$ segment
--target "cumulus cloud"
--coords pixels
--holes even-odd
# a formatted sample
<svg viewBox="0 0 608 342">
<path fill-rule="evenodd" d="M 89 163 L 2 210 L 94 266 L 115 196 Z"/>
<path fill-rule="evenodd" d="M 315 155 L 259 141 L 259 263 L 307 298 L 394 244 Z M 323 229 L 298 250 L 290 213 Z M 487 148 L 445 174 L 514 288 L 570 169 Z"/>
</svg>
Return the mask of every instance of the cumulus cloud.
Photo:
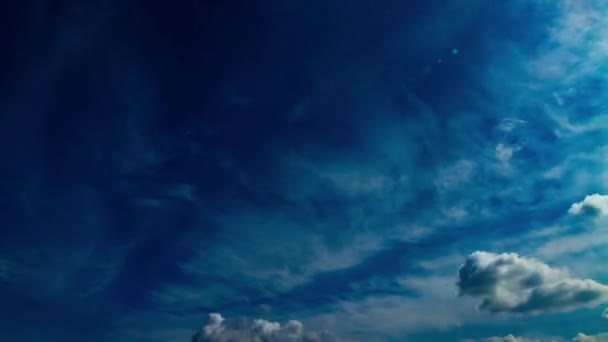
<svg viewBox="0 0 608 342">
<path fill-rule="evenodd" d="M 608 342 L 608 333 L 603 333 L 596 335 L 587 335 L 583 333 L 578 333 L 576 336 L 570 339 L 565 339 L 561 337 L 540 337 L 536 338 L 524 337 L 518 337 L 511 334 L 503 337 L 489 337 L 481 339 L 467 339 L 461 341 L 463 342 L 562 342 L 566 341 L 579 342 Z"/>
<path fill-rule="evenodd" d="M 251 322 L 244 321 L 239 324 L 227 324 L 225 319 L 218 313 L 211 313 L 205 326 L 192 337 L 192 342 L 317 342 L 336 341 L 332 334 L 321 332 L 305 332 L 302 323 L 296 320 L 291 320 L 282 326 L 279 322 L 268 321 L 263 319 L 256 319 Z"/>
<path fill-rule="evenodd" d="M 574 342 L 608 342 L 608 333 L 604 333 L 596 335 L 587 335 L 583 333 L 579 333 L 571 340 Z"/>
<path fill-rule="evenodd" d="M 211 313 L 209 316 L 209 320 L 207 325 L 203 329 L 205 337 L 206 336 L 212 336 L 221 334 L 223 330 L 223 323 L 225 319 L 218 313 Z"/>
<path fill-rule="evenodd" d="M 574 215 L 589 214 L 593 216 L 603 216 L 608 215 L 608 195 L 602 195 L 595 193 L 597 194 L 587 195 L 582 201 L 572 204 L 568 211 L 569 214 Z"/>
<path fill-rule="evenodd" d="M 523 337 L 520 337 L 509 334 L 509 335 L 501 337 L 500 336 L 488 337 L 480 339 L 466 339 L 461 342 L 553 342 L 562 341 L 562 339 L 556 339 L 552 338 L 544 339 L 535 339 Z"/>
<path fill-rule="evenodd" d="M 488 252 L 476 251 L 469 256 L 459 270 L 459 280 L 457 284 L 460 296 L 468 296 L 482 299 L 478 309 L 496 313 L 504 312 L 509 313 L 534 314 L 550 312 L 567 312 L 583 307 L 592 307 L 608 301 L 608 286 L 599 283 L 590 279 L 580 279 L 572 277 L 566 270 L 556 269 L 549 266 L 536 259 L 521 257 L 514 253 L 507 253 L 497 254 Z"/>
<path fill-rule="evenodd" d="M 275 335 L 279 333 L 281 329 L 280 323 L 276 322 L 267 321 L 262 319 L 255 319 L 251 327 L 251 330 L 255 335 L 260 336 L 271 336 Z"/>
<path fill-rule="evenodd" d="M 508 335 L 503 337 L 491 337 L 483 339 L 481 342 L 540 342 L 540 340 L 536 339 L 531 339 L 523 337 L 517 337 L 511 334 Z"/>
</svg>

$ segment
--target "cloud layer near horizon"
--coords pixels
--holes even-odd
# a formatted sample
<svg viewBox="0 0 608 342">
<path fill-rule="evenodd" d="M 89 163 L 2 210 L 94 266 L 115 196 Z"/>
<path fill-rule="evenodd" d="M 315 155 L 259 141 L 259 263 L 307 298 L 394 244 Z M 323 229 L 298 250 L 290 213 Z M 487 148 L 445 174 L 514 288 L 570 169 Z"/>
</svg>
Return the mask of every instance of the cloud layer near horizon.
<svg viewBox="0 0 608 342">
<path fill-rule="evenodd" d="M 489 337 L 476 340 L 472 339 L 466 339 L 461 342 L 565 342 L 569 341 L 574 342 L 604 342 L 608 341 L 608 333 L 602 333 L 595 335 L 588 335 L 583 333 L 579 333 L 570 339 L 567 339 L 559 337 L 542 337 L 532 338 L 516 336 L 510 334 L 506 336 L 502 337 Z"/>
<path fill-rule="evenodd" d="M 339 341 L 336 337 L 326 332 L 318 332 L 304 331 L 302 323 L 296 320 L 291 320 L 282 325 L 278 322 L 269 321 L 261 319 L 256 319 L 252 321 L 244 320 L 237 322 L 231 322 L 227 323 L 225 318 L 220 313 L 210 313 L 207 324 L 202 328 L 192 337 L 191 342 L 322 342 Z"/>
</svg>

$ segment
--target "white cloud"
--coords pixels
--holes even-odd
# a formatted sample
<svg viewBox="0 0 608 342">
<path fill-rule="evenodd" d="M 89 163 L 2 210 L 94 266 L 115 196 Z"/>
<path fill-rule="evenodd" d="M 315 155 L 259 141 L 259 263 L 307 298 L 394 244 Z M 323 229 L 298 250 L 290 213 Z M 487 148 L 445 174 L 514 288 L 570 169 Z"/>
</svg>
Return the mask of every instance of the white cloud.
<svg viewBox="0 0 608 342">
<path fill-rule="evenodd" d="M 258 336 L 269 337 L 277 335 L 281 331 L 281 327 L 280 323 L 276 322 L 267 321 L 262 319 L 257 319 L 252 322 L 251 330 L 254 334 Z"/>
<path fill-rule="evenodd" d="M 223 324 L 223 323 L 225 319 L 218 313 L 212 313 L 210 314 L 209 315 L 209 320 L 207 324 L 203 329 L 204 336 L 208 338 L 221 334 L 224 329 Z"/>
<path fill-rule="evenodd" d="M 464 342 L 540 342 L 543 340 L 537 339 L 533 339 L 522 337 L 518 337 L 511 334 L 510 334 L 503 337 L 497 336 L 484 338 L 479 340 L 470 339 L 466 339 L 462 341 Z"/>
<path fill-rule="evenodd" d="M 608 215 L 608 195 L 602 195 L 595 193 L 597 194 L 587 195 L 582 201 L 572 204 L 568 211 L 569 214 L 574 215 L 589 214 L 595 216 L 603 216 Z"/>
<path fill-rule="evenodd" d="M 461 342 L 562 342 L 567 340 L 560 337 L 539 337 L 535 338 L 525 337 L 518 337 L 511 334 L 503 337 L 489 337 L 481 339 L 466 339 Z M 608 342 L 608 333 L 603 333 L 596 335 L 587 335 L 583 333 L 578 333 L 576 336 L 569 340 L 573 342 Z"/>
<path fill-rule="evenodd" d="M 583 333 L 579 333 L 571 340 L 574 342 L 608 342 L 608 333 L 603 333 L 596 335 L 587 335 Z"/>
<path fill-rule="evenodd" d="M 314 342 L 335 341 L 336 339 L 333 335 L 323 332 L 305 332 L 301 322 L 294 320 L 290 320 L 284 326 L 277 322 L 269 321 L 262 319 L 255 319 L 253 322 L 243 321 L 237 324 L 227 324 L 225 319 L 218 313 L 211 313 L 205 326 L 192 337 L 192 342 L 229 342 L 233 341 L 246 342 L 292 342 L 301 341 Z"/>
<path fill-rule="evenodd" d="M 301 322 L 294 320 L 290 320 L 283 329 L 288 336 L 295 337 L 302 335 L 303 330 L 303 326 Z"/>
<path fill-rule="evenodd" d="M 494 312 L 499 312 L 529 314 L 536 314 L 550 312 L 567 312 L 583 307 L 592 307 L 608 301 L 608 286 L 599 283 L 590 279 L 580 279 L 571 277 L 567 271 L 553 268 L 535 259 L 521 257 L 514 253 L 505 253 L 499 254 L 479 251 L 471 254 L 460 268 L 458 285 L 461 296 L 468 296 L 482 299 L 478 309 Z"/>
<path fill-rule="evenodd" d="M 508 335 L 504 337 L 493 337 L 487 340 L 487 342 L 540 342 L 540 340 L 536 339 L 534 340 L 522 337 L 517 337 L 513 335 Z"/>
</svg>

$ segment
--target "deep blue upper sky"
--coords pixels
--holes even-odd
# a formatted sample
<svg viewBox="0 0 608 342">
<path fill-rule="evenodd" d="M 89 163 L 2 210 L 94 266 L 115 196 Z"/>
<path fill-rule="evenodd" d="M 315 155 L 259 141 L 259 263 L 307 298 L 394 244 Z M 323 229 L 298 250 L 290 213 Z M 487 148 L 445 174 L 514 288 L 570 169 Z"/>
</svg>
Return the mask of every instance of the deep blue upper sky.
<svg viewBox="0 0 608 342">
<path fill-rule="evenodd" d="M 188 341 L 202 327 L 196 341 L 334 341 L 568 341 L 580 332 L 578 341 L 607 341 L 608 323 L 601 315 L 608 298 L 608 275 L 604 268 L 608 243 L 608 5 L 599 0 L 575 0 L 303 1 L 126 1 L 27 0 L 1 6 L 0 141 L 0 341 Z"/>
</svg>

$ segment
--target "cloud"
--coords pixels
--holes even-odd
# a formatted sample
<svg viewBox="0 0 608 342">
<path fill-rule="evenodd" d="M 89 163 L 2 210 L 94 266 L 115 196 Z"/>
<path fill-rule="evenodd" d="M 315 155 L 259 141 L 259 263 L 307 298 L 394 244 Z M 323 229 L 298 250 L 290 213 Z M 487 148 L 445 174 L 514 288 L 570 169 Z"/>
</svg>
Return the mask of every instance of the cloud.
<svg viewBox="0 0 608 342">
<path fill-rule="evenodd" d="M 442 189 L 450 189 L 467 182 L 471 179 L 477 165 L 473 161 L 467 160 L 459 160 L 451 166 L 444 169 L 440 170 L 434 184 L 439 188 Z"/>
<path fill-rule="evenodd" d="M 503 337 L 492 337 L 488 339 L 487 338 L 487 342 L 540 342 L 540 340 L 536 339 L 534 339 L 534 340 L 522 337 L 517 337 L 511 334 Z"/>
<path fill-rule="evenodd" d="M 256 319 L 251 322 L 245 321 L 235 324 L 233 323 L 227 324 L 225 319 L 218 313 L 211 313 L 205 326 L 192 337 L 192 342 L 227 342 L 231 341 L 246 342 L 315 342 L 338 341 L 333 335 L 326 332 L 305 332 L 302 323 L 296 320 L 291 320 L 282 326 L 279 322 L 268 321 L 263 319 Z"/>
<path fill-rule="evenodd" d="M 539 339 L 533 339 L 522 337 L 518 337 L 511 334 L 510 334 L 503 337 L 501 337 L 497 336 L 484 338 L 479 340 L 475 340 L 469 339 L 463 340 L 463 342 L 518 342 L 541 342 L 541 340 Z"/>
<path fill-rule="evenodd" d="M 587 335 L 583 333 L 579 333 L 571 340 L 574 342 L 608 342 L 608 333 L 603 333 L 596 335 Z"/>
<path fill-rule="evenodd" d="M 559 337 L 541 337 L 537 338 L 523 337 L 518 337 L 511 334 L 503 337 L 489 337 L 481 339 L 466 339 L 461 342 L 559 342 L 566 341 L 566 339 Z M 608 333 L 603 333 L 596 335 L 587 335 L 583 333 L 578 333 L 576 336 L 569 340 L 573 342 L 608 342 Z"/>
<path fill-rule="evenodd" d="M 496 157 L 501 163 L 508 163 L 511 158 L 513 155 L 514 150 L 513 148 L 502 143 L 499 143 L 496 147 L 495 149 Z"/>
<path fill-rule="evenodd" d="M 603 216 L 608 215 L 608 195 L 602 195 L 595 193 L 597 194 L 587 195 L 582 201 L 572 204 L 568 211 L 569 214 L 574 215 L 589 214 L 593 216 Z"/>
<path fill-rule="evenodd" d="M 479 309 L 495 313 L 503 312 L 508 313 L 535 314 L 551 312 L 567 312 L 583 307 L 592 307 L 608 301 L 608 286 L 599 283 L 590 279 L 580 279 L 571 277 L 566 270 L 552 268 L 536 259 L 521 257 L 514 253 L 507 253 L 497 254 L 488 252 L 478 251 L 471 254 L 460 268 L 458 285 L 460 296 L 468 296 L 482 299 Z"/>
<path fill-rule="evenodd" d="M 526 123 L 525 121 L 517 118 L 503 118 L 497 128 L 498 130 L 504 132 L 510 132 L 517 127 L 521 125 Z"/>
<path fill-rule="evenodd" d="M 204 327 L 203 332 L 204 332 L 204 336 L 208 337 L 217 335 L 221 334 L 224 328 L 223 323 L 225 319 L 218 313 L 212 313 L 210 314 L 209 315 L 209 319 L 208 324 Z"/>
<path fill-rule="evenodd" d="M 251 327 L 251 331 L 252 331 L 254 335 L 261 336 L 272 336 L 276 335 L 281 331 L 281 327 L 280 323 L 276 322 L 267 321 L 262 319 L 255 319 Z M 300 322 L 295 322 L 298 323 Z M 301 322 L 300 325 L 301 327 Z"/>
</svg>

